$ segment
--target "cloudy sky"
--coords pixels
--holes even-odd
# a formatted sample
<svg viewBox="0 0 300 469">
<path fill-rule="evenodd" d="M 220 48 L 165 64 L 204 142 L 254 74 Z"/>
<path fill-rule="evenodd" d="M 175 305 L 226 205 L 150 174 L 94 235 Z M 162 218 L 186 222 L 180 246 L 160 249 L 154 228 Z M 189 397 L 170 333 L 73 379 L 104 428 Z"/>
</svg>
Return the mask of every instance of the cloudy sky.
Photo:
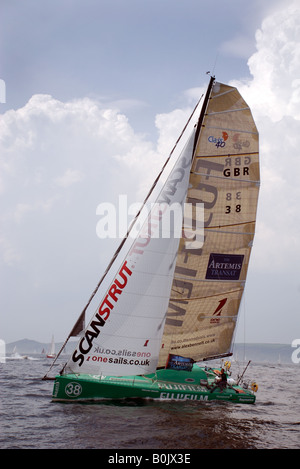
<svg viewBox="0 0 300 469">
<path fill-rule="evenodd" d="M 117 239 L 100 239 L 96 233 L 98 205 L 104 202 L 118 203 L 118 194 L 127 194 L 129 204 L 142 199 L 172 147 L 188 115 L 208 83 L 207 71 L 213 72 L 218 80 L 237 86 L 252 109 L 260 134 L 261 162 L 261 185 L 256 236 L 237 334 L 237 341 L 280 343 L 290 343 L 300 336 L 300 164 L 298 147 L 300 112 L 300 6 L 298 0 L 215 0 L 211 2 L 198 0 L 44 0 L 2 0 L 0 10 L 0 101 L 0 264 L 1 286 L 0 309 L 0 338 L 8 342 L 25 338 L 48 342 L 54 333 L 56 341 L 64 340 L 91 294 L 117 245 Z"/>
</svg>

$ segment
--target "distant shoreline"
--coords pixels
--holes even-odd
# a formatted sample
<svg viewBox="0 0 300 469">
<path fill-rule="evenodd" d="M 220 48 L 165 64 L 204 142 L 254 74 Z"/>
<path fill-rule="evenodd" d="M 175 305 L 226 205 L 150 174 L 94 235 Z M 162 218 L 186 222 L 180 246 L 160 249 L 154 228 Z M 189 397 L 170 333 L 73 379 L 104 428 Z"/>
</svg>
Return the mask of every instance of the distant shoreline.
<svg viewBox="0 0 300 469">
<path fill-rule="evenodd" d="M 233 348 L 233 353 L 232 360 L 239 361 L 251 360 L 254 363 L 266 362 L 279 364 L 288 363 L 292 364 L 291 357 L 294 350 L 290 344 L 268 343 L 236 343 Z M 28 339 L 22 339 L 17 341 L 6 343 L 6 354 L 11 354 L 16 347 L 19 354 L 33 354 L 40 355 L 45 351 L 47 352 L 50 346 L 50 342 L 44 343 Z M 65 349 L 65 353 L 68 354 L 73 351 L 74 340 L 68 343 Z M 58 341 L 55 345 L 55 350 L 58 352 L 64 344 Z"/>
</svg>

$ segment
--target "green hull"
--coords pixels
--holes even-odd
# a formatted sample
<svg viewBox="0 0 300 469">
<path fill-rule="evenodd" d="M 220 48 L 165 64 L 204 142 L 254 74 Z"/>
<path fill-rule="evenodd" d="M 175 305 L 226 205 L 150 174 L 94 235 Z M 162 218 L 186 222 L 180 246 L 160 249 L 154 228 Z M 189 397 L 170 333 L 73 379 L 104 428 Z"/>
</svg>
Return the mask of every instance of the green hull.
<svg viewBox="0 0 300 469">
<path fill-rule="evenodd" d="M 228 387 L 221 392 L 219 388 L 213 391 L 215 374 L 206 371 L 195 364 L 191 372 L 185 371 L 178 371 L 162 369 L 148 375 L 119 377 L 84 375 L 69 374 L 56 377 L 53 390 L 52 400 L 61 402 L 68 401 L 84 402 L 89 401 L 100 401 L 104 399 L 139 399 L 186 401 L 229 401 L 235 403 L 248 403 L 253 404 L 255 401 L 255 396 L 252 391 L 246 390 L 239 386 Z"/>
</svg>

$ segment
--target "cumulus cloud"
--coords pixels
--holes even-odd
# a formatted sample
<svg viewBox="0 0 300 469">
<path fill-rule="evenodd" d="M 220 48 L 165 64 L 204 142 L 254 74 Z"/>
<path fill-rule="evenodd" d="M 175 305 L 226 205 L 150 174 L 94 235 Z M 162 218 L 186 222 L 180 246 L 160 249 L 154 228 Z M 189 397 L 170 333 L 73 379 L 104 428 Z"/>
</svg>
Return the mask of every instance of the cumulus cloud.
<svg viewBox="0 0 300 469">
<path fill-rule="evenodd" d="M 292 258 L 300 262 L 299 253 L 300 216 L 299 211 L 300 188 L 299 184 L 300 164 L 297 141 L 300 129 L 300 8 L 299 3 L 293 1 L 285 4 L 278 10 L 269 15 L 263 22 L 261 27 L 256 33 L 256 44 L 257 50 L 250 58 L 248 63 L 252 78 L 246 82 L 234 81 L 233 85 L 237 86 L 250 106 L 254 115 L 260 135 L 261 169 L 261 188 L 258 213 L 257 235 L 255 245 L 258 253 L 255 257 L 255 264 L 259 269 L 268 273 L 275 269 L 287 268 Z"/>
<path fill-rule="evenodd" d="M 55 181 L 59 186 L 66 187 L 73 185 L 75 183 L 79 182 L 83 179 L 84 175 L 81 171 L 77 170 L 67 169 L 63 175 L 59 177 L 56 178 Z"/>
<path fill-rule="evenodd" d="M 256 112 L 264 115 L 268 115 L 272 121 L 278 121 L 284 116 L 292 116 L 298 120 L 300 116 L 299 104 L 300 98 L 300 82 L 299 75 L 300 53 L 300 27 L 299 23 L 300 9 L 298 2 L 287 2 L 287 5 L 275 12 L 264 20 L 261 27 L 256 33 L 256 38 L 257 52 L 251 56 L 248 62 L 250 71 L 253 76 L 252 87 L 252 95 L 256 94 L 260 96 L 260 103 L 256 102 Z"/>
<path fill-rule="evenodd" d="M 15 232 L 15 225 L 23 222 L 35 212 L 36 220 L 43 213 L 47 212 L 47 217 L 53 217 L 54 223 L 64 209 L 76 217 L 79 209 L 88 208 L 94 215 L 97 204 L 104 200 L 109 200 L 116 191 L 124 192 L 131 188 L 132 197 L 137 197 L 135 191 L 139 192 L 139 181 L 144 182 L 140 172 L 143 167 L 148 175 L 150 168 L 150 162 L 161 159 L 151 144 L 135 133 L 129 124 L 127 118 L 116 110 L 106 108 L 94 101 L 87 99 L 64 103 L 54 99 L 47 95 L 34 95 L 23 108 L 5 113 L 2 119 L 0 132 L 2 208 L 1 212 L 3 236 L 11 237 L 11 232 Z"/>
<path fill-rule="evenodd" d="M 26 309 L 32 309 L 38 317 L 40 311 L 52 322 L 59 312 L 63 318 L 63 310 L 66 302 L 77 303 L 75 314 L 84 303 L 95 286 L 114 249 L 113 243 L 103 246 L 96 234 L 97 217 L 96 212 L 98 204 L 106 202 L 118 203 L 118 194 L 127 194 L 130 200 L 135 201 L 144 196 L 159 168 L 162 157 L 156 150 L 153 144 L 140 135 L 136 134 L 129 124 L 128 119 L 115 108 L 108 108 L 103 104 L 91 99 L 82 99 L 69 102 L 61 102 L 48 95 L 34 95 L 23 108 L 6 112 L 2 117 L 0 125 L 0 176 L 1 180 L 0 243 L 1 274 L 8 291 L 18 291 L 14 295 L 3 298 L 2 311 L 9 309 L 18 317 L 20 305 L 26 305 Z M 82 296 L 78 297 L 72 286 L 73 281 L 82 285 Z M 18 321 L 27 322 L 23 315 Z"/>
</svg>

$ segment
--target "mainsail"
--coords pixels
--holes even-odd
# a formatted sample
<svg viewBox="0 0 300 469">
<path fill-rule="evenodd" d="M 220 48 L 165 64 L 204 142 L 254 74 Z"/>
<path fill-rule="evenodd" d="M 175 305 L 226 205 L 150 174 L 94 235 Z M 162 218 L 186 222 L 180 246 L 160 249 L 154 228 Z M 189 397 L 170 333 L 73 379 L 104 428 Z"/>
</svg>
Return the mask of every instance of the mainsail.
<svg viewBox="0 0 300 469">
<path fill-rule="evenodd" d="M 196 142 L 187 198 L 187 202 L 194 204 L 204 203 L 204 236 L 203 245 L 199 246 L 187 243 L 183 237 L 180 242 L 171 294 L 164 331 L 159 361 L 159 366 L 165 366 L 169 353 L 189 357 L 196 361 L 216 357 L 230 355 L 238 315 L 239 307 L 244 288 L 254 234 L 259 186 L 258 133 L 249 107 L 235 88 L 211 80 L 207 98 L 207 106 L 203 111 L 199 138 Z"/>
</svg>

